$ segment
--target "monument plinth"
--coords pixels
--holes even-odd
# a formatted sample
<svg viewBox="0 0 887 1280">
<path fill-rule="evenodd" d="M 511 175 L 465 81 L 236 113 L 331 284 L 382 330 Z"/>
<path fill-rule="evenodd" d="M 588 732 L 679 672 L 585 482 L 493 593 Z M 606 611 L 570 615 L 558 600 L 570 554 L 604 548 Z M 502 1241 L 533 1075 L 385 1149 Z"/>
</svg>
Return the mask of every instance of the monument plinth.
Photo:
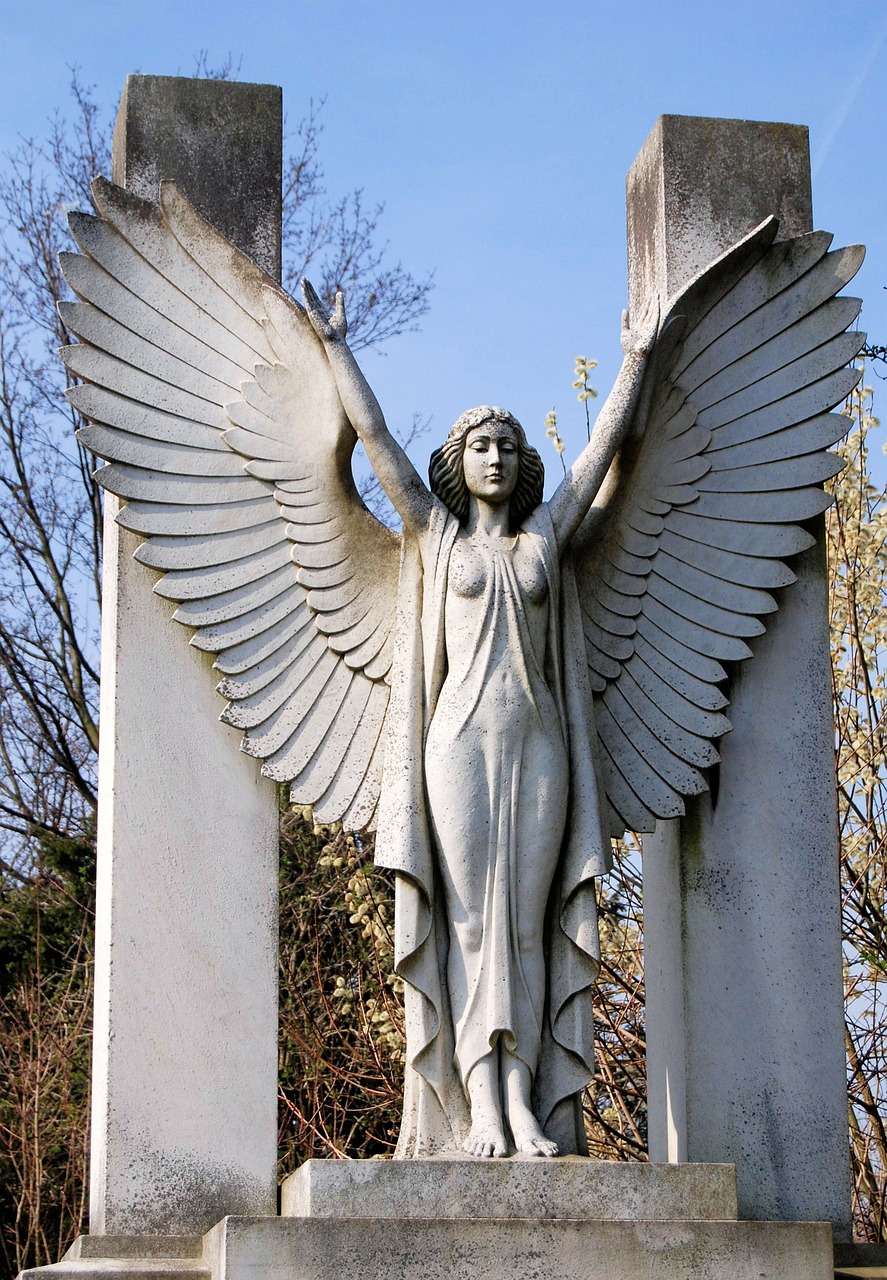
<svg viewBox="0 0 887 1280">
<path fill-rule="evenodd" d="M 833 1280 L 832 1236 L 828 1224 L 739 1222 L 733 1169 L 728 1166 L 621 1164 L 575 1158 L 481 1161 L 469 1157 L 461 1160 L 366 1161 L 310 1161 L 286 1181 L 282 1218 L 227 1216 L 200 1241 L 160 1242 L 137 1258 L 111 1254 L 112 1242 L 86 1237 L 59 1266 L 23 1274 L 22 1280 L 97 1280 L 111 1274 L 118 1280 L 366 1280 L 514 1280 L 515 1275 L 530 1275 L 539 1280 L 766 1280 Z M 165 1257 L 176 1246 L 180 1257 Z"/>
<path fill-rule="evenodd" d="M 307 1162 L 283 1186 L 283 1218 L 277 1223 L 229 1217 L 205 1238 L 214 1279 L 249 1280 L 257 1266 L 268 1280 L 393 1280 L 412 1276 L 438 1280 L 510 1280 L 519 1274 L 554 1280 L 727 1280 L 832 1280 L 832 1240 L 827 1224 L 738 1222 L 734 1169 L 730 1166 L 623 1164 L 592 1161 L 579 1157 L 543 1161 L 516 1157 L 506 1161 L 416 1160 L 397 1162 Z"/>
</svg>

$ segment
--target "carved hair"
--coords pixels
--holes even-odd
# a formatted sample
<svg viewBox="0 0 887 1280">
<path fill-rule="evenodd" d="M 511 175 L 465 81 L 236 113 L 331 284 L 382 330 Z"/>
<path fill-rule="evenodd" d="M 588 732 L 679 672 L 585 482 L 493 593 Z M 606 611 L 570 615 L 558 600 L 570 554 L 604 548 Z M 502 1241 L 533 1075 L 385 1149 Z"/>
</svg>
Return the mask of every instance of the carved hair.
<svg viewBox="0 0 887 1280">
<path fill-rule="evenodd" d="M 441 499 L 460 523 L 464 523 L 468 516 L 470 495 L 464 476 L 463 458 L 467 435 L 470 430 L 490 421 L 504 423 L 511 427 L 517 440 L 519 465 L 517 481 L 509 503 L 509 522 L 514 531 L 542 501 L 544 484 L 544 467 L 539 453 L 528 443 L 522 426 L 512 414 L 502 408 L 491 406 L 480 406 L 464 413 L 457 419 L 443 445 L 432 453 L 429 465 L 430 490 Z"/>
</svg>

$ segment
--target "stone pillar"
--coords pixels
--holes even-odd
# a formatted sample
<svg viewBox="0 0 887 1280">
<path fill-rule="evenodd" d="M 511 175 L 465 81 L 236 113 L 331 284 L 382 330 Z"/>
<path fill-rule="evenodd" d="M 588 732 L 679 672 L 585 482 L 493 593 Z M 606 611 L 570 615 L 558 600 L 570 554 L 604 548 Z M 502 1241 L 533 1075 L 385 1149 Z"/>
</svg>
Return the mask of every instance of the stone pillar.
<svg viewBox="0 0 887 1280">
<path fill-rule="evenodd" d="M 737 1166 L 740 1216 L 753 1219 L 831 1220 L 838 1238 L 850 1238 L 850 1206 L 841 960 L 841 932 L 826 574 L 822 520 L 817 547 L 791 562 L 799 581 L 780 594 L 780 611 L 754 646 L 754 658 L 733 668 L 728 712 L 735 731 L 724 738 L 713 792 L 688 803 L 687 816 L 644 839 L 650 1149 L 652 1159 L 729 1162 Z M 639 308 L 652 287 L 672 296 L 691 276 L 771 213 L 780 217 L 782 239 L 813 229 L 807 129 L 783 124 L 666 116 L 658 121 L 628 176 L 630 307 Z"/>
<path fill-rule="evenodd" d="M 256 761 L 238 751 L 238 733 L 222 725 L 210 658 L 189 646 L 187 629 L 172 620 L 173 605 L 152 593 L 152 573 L 131 558 L 140 540 L 115 524 L 116 499 L 107 495 L 104 560 L 95 1014 L 91 1152 L 90 1227 L 92 1235 L 199 1235 L 225 1214 L 272 1214 L 276 1211 L 277 811 L 275 786 L 260 777 Z M 173 177 L 204 214 L 279 279 L 281 186 L 281 93 L 277 87 L 134 75 L 127 80 L 114 137 L 113 178 L 142 196 L 156 200 L 158 179 Z"/>
</svg>

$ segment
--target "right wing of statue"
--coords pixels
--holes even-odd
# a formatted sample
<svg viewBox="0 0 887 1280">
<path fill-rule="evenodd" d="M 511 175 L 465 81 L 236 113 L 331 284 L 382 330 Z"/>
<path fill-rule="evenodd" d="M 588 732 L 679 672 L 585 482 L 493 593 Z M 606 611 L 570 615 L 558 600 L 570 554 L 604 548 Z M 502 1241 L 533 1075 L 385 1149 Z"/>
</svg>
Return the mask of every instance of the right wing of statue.
<svg viewBox="0 0 887 1280">
<path fill-rule="evenodd" d="M 161 574 L 154 591 L 178 603 L 174 618 L 193 629 L 192 644 L 216 656 L 226 722 L 243 730 L 242 749 L 263 761 L 262 773 L 289 785 L 292 801 L 313 806 L 316 819 L 356 830 L 372 825 L 379 793 L 383 728 L 388 706 L 400 540 L 367 510 L 356 491 L 350 465 L 356 437 L 343 411 L 323 347 L 301 307 L 199 215 L 171 182 L 163 182 L 157 207 L 100 178 L 92 187 L 99 217 L 73 213 L 69 223 L 83 255 L 63 254 L 63 273 L 80 302 L 60 304 L 65 325 L 82 340 L 62 352 L 71 373 L 84 382 L 68 391 L 72 404 L 91 424 L 80 433 L 84 446 L 109 463 L 97 473 L 100 484 L 121 500 L 118 523 L 145 538 L 135 557 Z"/>
<path fill-rule="evenodd" d="M 595 505 L 572 543 L 596 707 L 604 785 L 613 811 L 612 833 L 653 831 L 656 819 L 684 814 L 683 797 L 707 790 L 706 768 L 719 760 L 714 742 L 731 728 L 722 687 L 729 674 L 723 665 L 752 656 L 749 640 L 765 631 L 763 619 L 778 608 L 771 591 L 795 581 L 783 560 L 811 547 L 816 539 L 802 526 L 831 504 L 821 483 L 840 472 L 844 463 L 826 450 L 846 433 L 847 418 L 828 412 L 846 398 L 860 374 L 849 365 L 866 335 L 844 332 L 859 313 L 859 300 L 834 296 L 855 275 L 864 254 L 859 246 L 828 253 L 831 237 L 821 232 L 775 243 L 778 224 L 772 217 L 704 271 L 668 306 L 634 425 Z"/>
</svg>

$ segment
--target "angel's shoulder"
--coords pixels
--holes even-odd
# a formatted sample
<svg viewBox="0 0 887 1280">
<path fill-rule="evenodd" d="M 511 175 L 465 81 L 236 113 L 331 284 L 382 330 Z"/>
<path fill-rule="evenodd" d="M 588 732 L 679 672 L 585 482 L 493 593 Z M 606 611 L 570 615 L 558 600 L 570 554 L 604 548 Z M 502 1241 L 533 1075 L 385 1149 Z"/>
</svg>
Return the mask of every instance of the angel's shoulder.
<svg viewBox="0 0 887 1280">
<path fill-rule="evenodd" d="M 460 528 L 459 520 L 441 499 L 431 493 L 429 516 L 426 524 L 421 528 L 408 531 L 405 526 L 404 534 L 408 545 L 411 541 L 417 549 L 426 572 L 438 564 L 445 548 L 451 549 Z"/>
<path fill-rule="evenodd" d="M 522 523 L 518 532 L 532 539 L 539 539 L 554 546 L 556 541 L 551 509 L 549 502 L 543 501 L 534 508 Z"/>
</svg>

